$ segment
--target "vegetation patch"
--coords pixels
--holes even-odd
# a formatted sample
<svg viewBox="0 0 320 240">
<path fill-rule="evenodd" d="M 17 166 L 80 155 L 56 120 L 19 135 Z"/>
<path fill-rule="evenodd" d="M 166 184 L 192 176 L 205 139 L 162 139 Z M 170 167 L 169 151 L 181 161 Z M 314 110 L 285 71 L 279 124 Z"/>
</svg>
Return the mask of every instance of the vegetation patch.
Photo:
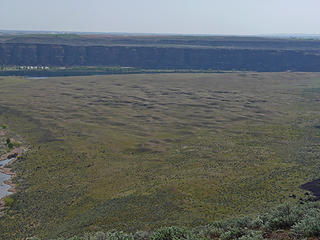
<svg viewBox="0 0 320 240">
<path fill-rule="evenodd" d="M 5 205 L 9 207 L 12 207 L 14 203 L 14 198 L 9 197 L 5 197 L 4 200 Z"/>
<path fill-rule="evenodd" d="M 18 176 L 14 179 L 18 192 L 11 196 L 16 201 L 0 220 L 0 239 L 20 239 L 26 236 L 37 236 L 44 239 L 63 237 L 81 236 L 89 232 L 107 232 L 118 229 L 133 235 L 138 230 L 153 233 L 168 226 L 177 226 L 169 232 L 160 230 L 159 234 L 174 234 L 210 224 L 218 220 L 223 221 L 232 217 L 249 216 L 227 226 L 217 223 L 202 231 L 225 239 L 247 237 L 260 237 L 260 220 L 255 218 L 256 214 L 284 202 L 301 202 L 310 197 L 298 186 L 319 178 L 320 130 L 314 127 L 320 125 L 319 93 L 311 90 L 320 88 L 320 75 L 315 73 L 249 73 L 243 74 L 153 74 L 68 77 L 41 79 L 29 79 L 21 77 L 0 77 L 0 123 L 10 123 L 10 130 L 23 138 L 29 145 L 29 151 L 13 163 L 12 170 Z M 273 213 L 273 220 L 263 219 L 262 224 L 269 229 L 283 228 L 284 234 L 292 229 L 298 234 L 304 222 L 299 210 L 282 208 Z M 253 226 L 246 231 L 242 226 L 249 224 Z M 6 137 L 3 137 L 4 147 L 7 152 Z M 301 221 L 300 227 L 293 227 Z"/>
<path fill-rule="evenodd" d="M 125 233 L 120 231 L 100 232 L 92 234 L 87 234 L 83 237 L 59 238 L 61 240 L 137 240 L 208 240 L 213 239 L 230 240 L 234 240 L 238 239 L 243 240 L 281 239 L 305 239 L 309 237 L 315 238 L 320 236 L 320 202 L 310 202 L 302 205 L 292 204 L 287 204 L 281 205 L 257 217 L 249 217 L 249 216 L 213 222 L 213 223 L 195 228 L 167 227 L 158 229 L 152 232 L 138 231 L 135 233 Z M 33 237 L 28 240 L 42 240 L 39 238 Z"/>
</svg>

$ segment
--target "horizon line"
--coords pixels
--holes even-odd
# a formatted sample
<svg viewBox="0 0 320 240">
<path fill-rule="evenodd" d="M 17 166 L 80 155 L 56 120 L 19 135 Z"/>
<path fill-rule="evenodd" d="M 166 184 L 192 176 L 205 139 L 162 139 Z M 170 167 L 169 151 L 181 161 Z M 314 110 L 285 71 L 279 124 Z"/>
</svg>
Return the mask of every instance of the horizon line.
<svg viewBox="0 0 320 240">
<path fill-rule="evenodd" d="M 130 35 L 134 36 L 143 35 L 150 35 L 173 36 L 226 36 L 233 37 L 231 36 L 238 37 L 273 37 L 271 36 L 280 37 L 320 37 L 320 34 L 314 33 L 268 33 L 246 34 L 221 34 L 215 33 L 217 34 L 211 33 L 213 34 L 207 33 L 172 33 L 140 32 L 115 32 L 93 31 L 77 31 L 71 30 L 73 31 L 53 30 L 34 30 L 6 29 L 0 29 L 0 32 L 4 33 L 9 32 L 7 33 L 12 32 L 12 33 L 16 32 L 35 33 L 58 34 L 56 33 L 63 34 L 92 34 L 101 35 L 105 34 L 116 35 Z"/>
</svg>

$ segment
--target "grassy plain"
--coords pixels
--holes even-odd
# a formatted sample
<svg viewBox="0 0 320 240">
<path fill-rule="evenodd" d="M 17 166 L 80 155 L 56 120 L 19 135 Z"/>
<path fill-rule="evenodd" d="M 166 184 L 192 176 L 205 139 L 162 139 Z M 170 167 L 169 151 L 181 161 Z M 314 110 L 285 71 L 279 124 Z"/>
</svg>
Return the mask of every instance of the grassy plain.
<svg viewBox="0 0 320 240">
<path fill-rule="evenodd" d="M 163 226 L 195 226 L 208 223 L 218 219 L 257 213 L 284 201 L 298 201 L 288 197 L 293 193 L 299 198 L 305 194 L 298 186 L 319 177 L 320 133 L 320 73 L 249 73 L 210 74 L 164 74 L 118 75 L 79 77 L 67 77 L 43 79 L 29 79 L 21 77 L 0 77 L 0 124 L 7 124 L 9 133 L 18 135 L 31 147 L 26 156 L 15 162 L 14 169 L 19 176 L 15 179 L 19 190 L 13 197 L 14 201 L 6 216 L 0 218 L 0 239 L 12 239 L 35 235 L 45 238 L 80 234 L 84 232 L 115 229 L 128 231 L 149 230 Z"/>
</svg>

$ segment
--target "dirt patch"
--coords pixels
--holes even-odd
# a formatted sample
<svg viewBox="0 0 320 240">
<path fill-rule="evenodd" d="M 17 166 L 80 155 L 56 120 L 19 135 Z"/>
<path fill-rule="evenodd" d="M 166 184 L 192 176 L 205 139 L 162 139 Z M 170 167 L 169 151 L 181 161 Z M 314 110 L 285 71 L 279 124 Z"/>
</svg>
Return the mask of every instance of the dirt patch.
<svg viewBox="0 0 320 240">
<path fill-rule="evenodd" d="M 1 129 L 3 130 L 0 130 L 0 136 L 5 136 L 5 130 Z"/>
<path fill-rule="evenodd" d="M 265 233 L 263 237 L 266 239 L 277 240 L 286 240 L 295 239 L 292 236 L 291 237 L 288 231 L 284 231 L 280 230 L 280 231 Z"/>
<path fill-rule="evenodd" d="M 25 153 L 26 149 L 25 147 L 19 147 L 17 148 L 16 148 L 7 153 L 0 156 L 0 161 L 10 158 L 10 156 L 14 156 L 17 157 L 22 155 L 24 151 Z"/>
</svg>

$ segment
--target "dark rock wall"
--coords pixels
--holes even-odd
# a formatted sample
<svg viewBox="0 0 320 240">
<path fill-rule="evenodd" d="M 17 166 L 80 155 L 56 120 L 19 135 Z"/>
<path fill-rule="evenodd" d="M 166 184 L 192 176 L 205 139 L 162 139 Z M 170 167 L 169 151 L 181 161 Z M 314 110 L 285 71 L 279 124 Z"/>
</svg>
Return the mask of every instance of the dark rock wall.
<svg viewBox="0 0 320 240">
<path fill-rule="evenodd" d="M 149 69 L 205 69 L 228 70 L 276 71 L 320 71 L 320 52 L 313 50 L 280 50 L 213 48 L 180 48 L 117 46 L 73 46 L 63 45 L 41 44 L 5 43 L 0 43 L 0 65 L 36 65 L 59 66 L 73 66 L 77 65 L 94 66 L 126 66 Z"/>
</svg>

